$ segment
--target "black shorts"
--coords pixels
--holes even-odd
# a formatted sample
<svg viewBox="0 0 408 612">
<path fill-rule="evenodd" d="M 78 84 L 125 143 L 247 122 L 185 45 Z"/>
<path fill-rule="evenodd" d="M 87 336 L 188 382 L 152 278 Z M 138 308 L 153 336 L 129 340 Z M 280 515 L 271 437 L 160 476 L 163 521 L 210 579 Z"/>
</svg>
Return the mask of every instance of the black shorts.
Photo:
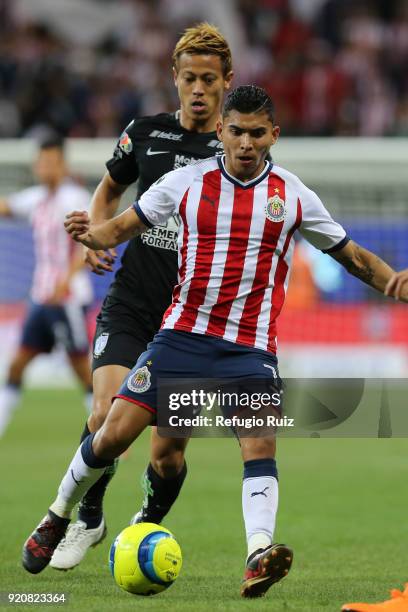
<svg viewBox="0 0 408 612">
<path fill-rule="evenodd" d="M 146 349 L 147 342 L 134 330 L 130 330 L 124 331 L 122 326 L 115 325 L 115 320 L 107 322 L 105 321 L 98 321 L 94 338 L 93 347 L 92 370 L 93 371 L 100 367 L 110 365 L 120 365 L 132 369 L 140 356 Z"/>
</svg>

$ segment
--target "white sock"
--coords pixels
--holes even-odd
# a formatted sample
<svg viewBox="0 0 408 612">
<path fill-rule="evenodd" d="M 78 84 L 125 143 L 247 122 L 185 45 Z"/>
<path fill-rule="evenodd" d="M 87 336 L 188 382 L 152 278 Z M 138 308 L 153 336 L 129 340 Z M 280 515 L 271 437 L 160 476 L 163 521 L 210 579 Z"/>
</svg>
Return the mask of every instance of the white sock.
<svg viewBox="0 0 408 612">
<path fill-rule="evenodd" d="M 82 456 L 81 445 L 78 449 L 59 487 L 56 500 L 51 504 L 50 508 L 54 513 L 63 518 L 70 518 L 72 510 L 88 490 L 102 475 L 105 471 L 107 467 L 96 468 L 92 468 L 85 463 Z"/>
<path fill-rule="evenodd" d="M 272 543 L 275 527 L 278 504 L 278 483 L 275 477 L 271 476 L 260 476 L 256 477 L 245 478 L 243 482 L 242 499 L 243 511 L 248 547 L 248 556 L 258 549 L 267 547 Z"/>
<path fill-rule="evenodd" d="M 7 385 L 0 389 L 0 437 L 2 436 L 11 420 L 12 415 L 14 410 L 18 404 L 20 400 L 21 396 L 21 390 L 19 387 L 12 385 Z"/>
</svg>

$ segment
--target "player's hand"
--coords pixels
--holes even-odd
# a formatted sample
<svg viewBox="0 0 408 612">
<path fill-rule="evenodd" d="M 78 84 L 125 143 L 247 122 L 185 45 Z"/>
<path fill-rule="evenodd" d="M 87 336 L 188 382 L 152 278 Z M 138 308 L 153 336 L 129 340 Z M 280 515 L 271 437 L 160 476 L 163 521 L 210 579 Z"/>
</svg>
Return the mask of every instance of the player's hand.
<svg viewBox="0 0 408 612">
<path fill-rule="evenodd" d="M 101 250 L 95 251 L 85 247 L 84 259 L 89 269 L 94 273 L 99 275 L 103 275 L 107 271 L 111 271 L 113 270 L 112 266 L 117 256 L 115 249 L 110 249 L 106 251 Z"/>
<path fill-rule="evenodd" d="M 82 242 L 81 238 L 85 236 L 89 230 L 90 226 L 90 220 L 87 211 L 73 211 L 67 214 L 64 224 L 65 229 L 71 236 L 75 241 Z"/>
<path fill-rule="evenodd" d="M 408 302 L 408 269 L 404 270 L 394 274 L 389 281 L 383 293 L 387 296 L 393 297 L 397 300 Z"/>
</svg>

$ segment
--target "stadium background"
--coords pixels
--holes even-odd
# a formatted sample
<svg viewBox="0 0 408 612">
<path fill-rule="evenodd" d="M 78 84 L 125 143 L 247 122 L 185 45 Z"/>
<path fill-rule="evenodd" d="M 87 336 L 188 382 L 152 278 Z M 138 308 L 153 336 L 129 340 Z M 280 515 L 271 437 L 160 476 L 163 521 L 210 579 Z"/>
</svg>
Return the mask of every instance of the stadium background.
<svg viewBox="0 0 408 612">
<path fill-rule="evenodd" d="M 408 266 L 407 178 L 406 173 L 408 122 L 408 0 L 307 0 L 232 0 L 203 4 L 195 0 L 113 0 L 0 1 L 0 161 L 0 194 L 5 195 L 32 183 L 30 168 L 36 139 L 55 129 L 69 139 L 69 156 L 74 175 L 92 190 L 100 179 L 116 138 L 133 116 L 177 108 L 176 91 L 170 77 L 170 53 L 183 27 L 203 18 L 216 23 L 229 38 L 234 55 L 235 85 L 254 81 L 266 87 L 275 101 L 282 138 L 272 153 L 275 161 L 298 174 L 321 198 L 354 239 L 383 257 L 397 269 Z M 408 376 L 408 326 L 404 306 L 391 303 L 344 272 L 330 259 L 299 243 L 288 299 L 278 326 L 282 372 L 289 376 Z M 4 369 L 18 337 L 33 266 L 30 228 L 12 220 L 0 221 L 0 329 L 3 339 L 0 372 Z M 48 358 L 39 359 L 29 370 L 28 379 L 34 383 L 45 384 L 51 366 L 53 383 L 67 384 L 70 375 L 58 350 L 50 367 Z M 91 336 L 94 317 L 111 277 L 93 277 L 96 301 L 89 317 Z"/>
</svg>

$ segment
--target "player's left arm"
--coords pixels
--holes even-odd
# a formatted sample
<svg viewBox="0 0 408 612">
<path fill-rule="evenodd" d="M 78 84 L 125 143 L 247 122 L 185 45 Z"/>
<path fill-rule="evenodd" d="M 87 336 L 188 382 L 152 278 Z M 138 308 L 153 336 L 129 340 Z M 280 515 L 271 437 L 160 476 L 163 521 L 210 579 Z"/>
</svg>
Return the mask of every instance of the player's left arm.
<svg viewBox="0 0 408 612">
<path fill-rule="evenodd" d="M 394 276 L 395 272 L 388 264 L 375 254 L 354 242 L 351 239 L 344 247 L 329 254 L 338 262 L 351 274 L 365 283 L 379 291 L 384 293 L 388 284 Z M 400 299 L 408 302 L 408 286 L 401 288 Z"/>
<path fill-rule="evenodd" d="M 94 250 L 105 250 L 116 246 L 142 233 L 148 228 L 139 217 L 134 207 L 130 207 L 119 215 L 100 224 L 91 224 L 88 213 L 84 211 L 73 211 L 66 216 L 66 220 L 64 224 L 66 231 L 71 235 L 73 239 Z"/>
<path fill-rule="evenodd" d="M 388 282 L 385 289 L 384 293 L 388 296 L 393 297 L 397 300 L 403 300 L 403 296 L 408 292 L 408 268 L 406 269 L 394 274 Z"/>
</svg>

